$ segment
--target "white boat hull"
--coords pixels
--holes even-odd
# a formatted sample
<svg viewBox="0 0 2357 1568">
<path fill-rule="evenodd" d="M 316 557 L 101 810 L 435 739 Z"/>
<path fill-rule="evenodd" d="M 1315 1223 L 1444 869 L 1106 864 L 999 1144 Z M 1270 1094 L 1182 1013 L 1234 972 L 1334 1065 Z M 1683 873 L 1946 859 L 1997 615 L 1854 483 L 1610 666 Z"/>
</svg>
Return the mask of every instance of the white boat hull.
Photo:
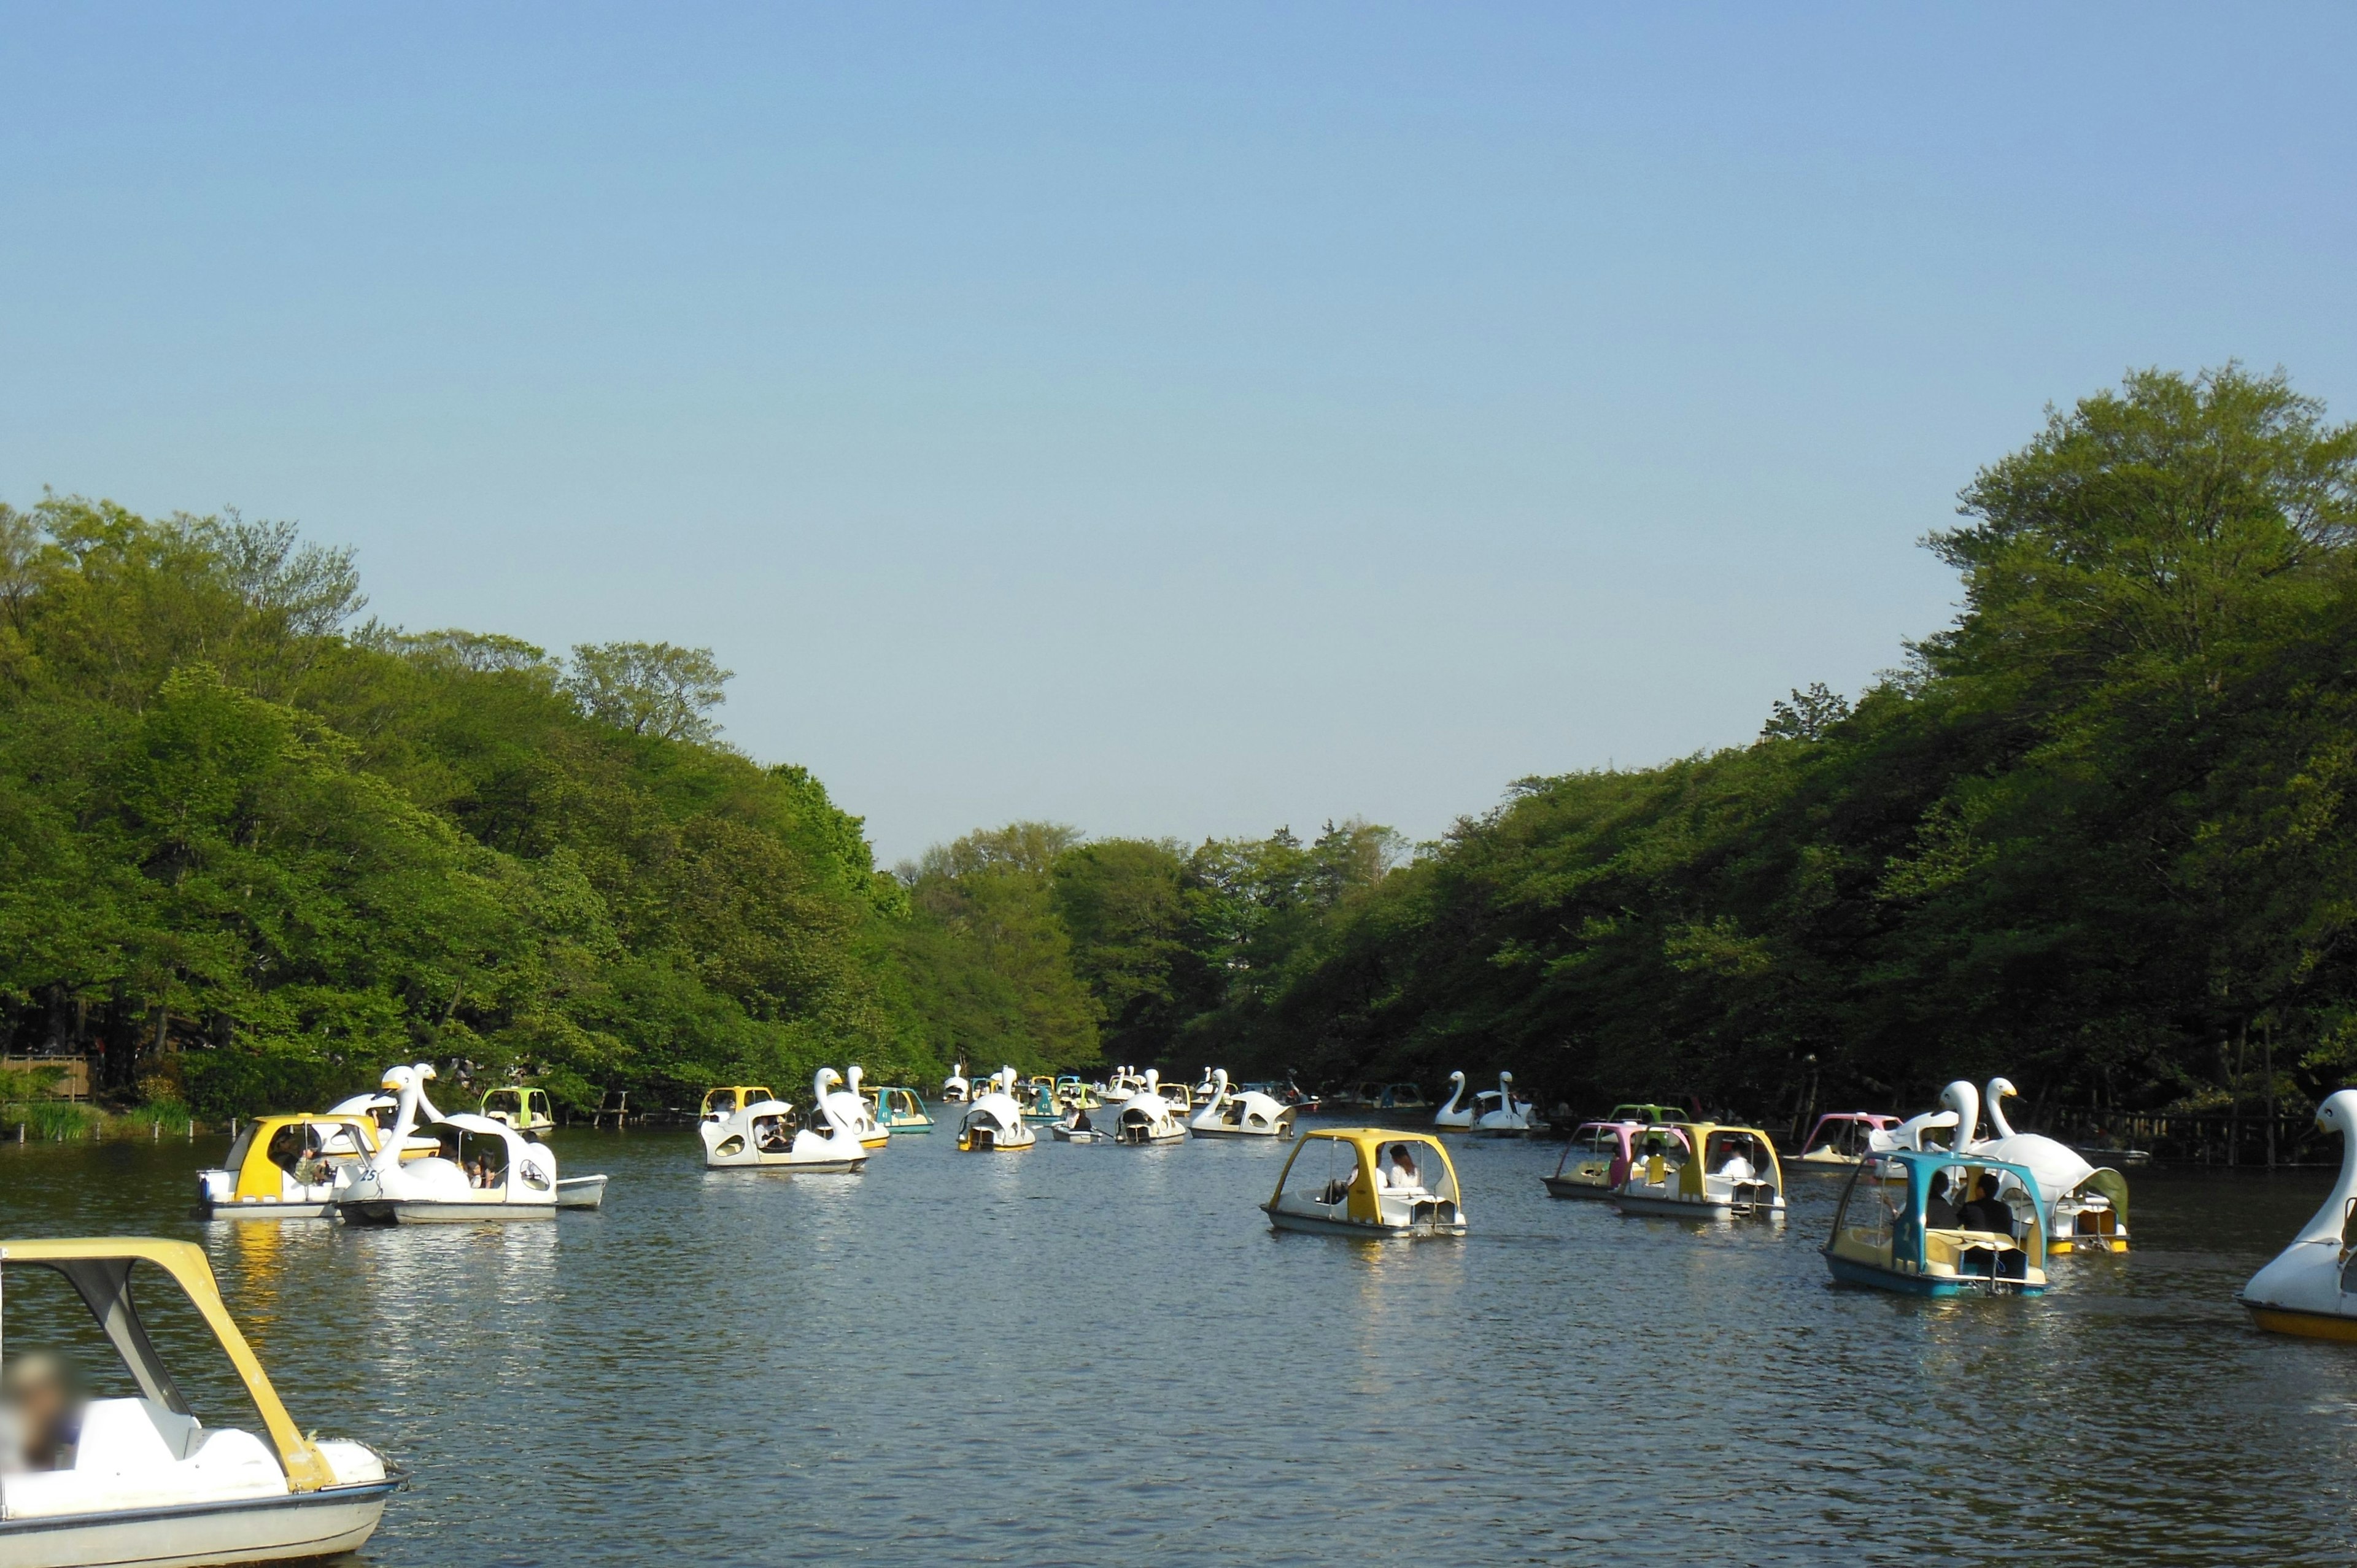
<svg viewBox="0 0 2357 1568">
<path fill-rule="evenodd" d="M 560 1208 L 576 1208 L 596 1209 L 601 1208 L 608 1178 L 604 1174 L 570 1178 L 559 1178 L 555 1190 L 555 1206 Z"/>
<path fill-rule="evenodd" d="M 451 1199 L 413 1198 L 371 1198 L 344 1200 L 339 1207 L 346 1222 L 371 1224 L 433 1224 L 504 1222 L 554 1219 L 557 1205 L 553 1197 L 546 1202 L 469 1201 Z"/>
<path fill-rule="evenodd" d="M 707 1154 L 705 1165 L 708 1169 L 763 1169 L 802 1174 L 854 1174 L 863 1170 L 866 1156 L 864 1152 L 856 1156 L 813 1158 L 795 1156 L 790 1154 L 751 1154 L 730 1156 L 717 1156 Z"/>
<path fill-rule="evenodd" d="M 1346 1236 L 1370 1240 L 1394 1240 L 1465 1235 L 1467 1227 L 1462 1219 L 1448 1224 L 1437 1220 L 1403 1224 L 1371 1224 L 1297 1212 L 1276 1206 L 1264 1205 L 1274 1228 L 1304 1233 Z"/>
<path fill-rule="evenodd" d="M 0 1520 L 0 1568 L 205 1568 L 209 1565 L 280 1563 L 317 1559 L 357 1550 L 371 1537 L 398 1479 L 276 1497 L 121 1510 L 101 1515 L 57 1515 Z"/>
<path fill-rule="evenodd" d="M 199 1208 L 203 1218 L 209 1219 L 270 1220 L 323 1219 L 335 1218 L 337 1205 L 334 1199 L 303 1200 L 257 1199 L 214 1201 L 200 1196 Z"/>
<path fill-rule="evenodd" d="M 1613 1192 L 1608 1196 L 1625 1213 L 1648 1216 L 1695 1219 L 1709 1219 L 1737 1215 L 1781 1218 L 1785 1209 L 1781 1195 L 1766 1204 L 1749 1204 L 1738 1210 L 1732 1198 L 1710 1197 L 1694 1200 L 1676 1197 Z"/>
</svg>

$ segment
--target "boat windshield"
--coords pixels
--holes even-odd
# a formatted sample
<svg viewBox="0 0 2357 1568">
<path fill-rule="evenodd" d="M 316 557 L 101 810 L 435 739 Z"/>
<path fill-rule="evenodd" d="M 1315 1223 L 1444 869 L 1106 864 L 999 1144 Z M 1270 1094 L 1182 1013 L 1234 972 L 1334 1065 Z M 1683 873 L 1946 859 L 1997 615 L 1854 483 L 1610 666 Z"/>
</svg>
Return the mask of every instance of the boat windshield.
<svg viewBox="0 0 2357 1568">
<path fill-rule="evenodd" d="M 1356 1144 L 1343 1138 L 1317 1138 L 1301 1146 L 1290 1163 L 1285 1179 L 1285 1196 L 1309 1204 L 1333 1206 L 1345 1204 L 1353 1187 L 1361 1180 Z"/>
<path fill-rule="evenodd" d="M 1894 1226 L 1906 1201 L 1907 1182 L 1905 1166 L 1898 1161 L 1867 1160 L 1858 1168 L 1846 1190 L 1835 1221 L 1835 1235 L 1867 1250 L 1883 1250 L 1890 1247 Z"/>
</svg>

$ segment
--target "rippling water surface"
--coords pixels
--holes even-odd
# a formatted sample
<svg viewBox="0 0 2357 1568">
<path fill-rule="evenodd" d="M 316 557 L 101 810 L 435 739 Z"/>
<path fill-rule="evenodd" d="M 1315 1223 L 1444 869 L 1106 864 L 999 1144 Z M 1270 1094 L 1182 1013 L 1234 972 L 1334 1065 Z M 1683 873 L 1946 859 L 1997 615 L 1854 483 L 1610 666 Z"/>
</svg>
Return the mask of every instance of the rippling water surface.
<svg viewBox="0 0 2357 1568">
<path fill-rule="evenodd" d="M 1553 1147 L 1454 1144 L 1474 1231 L 1469 1239 L 1382 1245 L 1270 1232 L 1260 1212 L 1286 1149 L 1223 1142 L 1142 1150 L 1049 1144 L 1020 1155 L 958 1156 L 945 1135 L 899 1138 L 857 1177 L 705 1172 L 687 1133 L 558 1133 L 565 1174 L 610 1171 L 608 1209 L 548 1224 L 376 1230 L 324 1223 L 206 1225 L 188 1218 L 191 1176 L 223 1143 L 0 1147 L 0 1236 L 150 1232 L 200 1240 L 299 1423 L 372 1442 L 416 1474 L 365 1557 L 379 1564 L 877 1562 L 1021 1563 L 1906 1562 L 1934 1559 L 2225 1563 L 2349 1561 L 2357 1448 L 2357 1350 L 2257 1334 L 2231 1296 L 2322 1198 L 2324 1174 L 2136 1174 L 2134 1255 L 2055 1259 L 2056 1290 L 2041 1300 L 1930 1303 L 1829 1286 L 1819 1256 L 1838 1179 L 1795 1174 L 1792 1219 L 1781 1230 L 1641 1219 L 1544 1195 Z"/>
</svg>

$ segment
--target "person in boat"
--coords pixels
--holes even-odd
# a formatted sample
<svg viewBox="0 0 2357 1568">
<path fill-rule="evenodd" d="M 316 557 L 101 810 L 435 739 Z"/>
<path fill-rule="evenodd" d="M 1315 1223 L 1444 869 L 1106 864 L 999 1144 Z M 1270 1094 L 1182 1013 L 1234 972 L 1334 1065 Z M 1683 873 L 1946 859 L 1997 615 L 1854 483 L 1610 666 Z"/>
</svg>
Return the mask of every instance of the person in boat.
<svg viewBox="0 0 2357 1568">
<path fill-rule="evenodd" d="M 1420 1175 L 1405 1144 L 1394 1144 L 1390 1152 L 1390 1165 L 1386 1172 L 1388 1187 L 1395 1191 L 1413 1191 L 1421 1187 Z"/>
<path fill-rule="evenodd" d="M 1346 1176 L 1329 1181 L 1320 1195 L 1319 1201 L 1325 1205 L 1344 1204 L 1358 1183 L 1360 1173 L 1355 1161 Z"/>
<path fill-rule="evenodd" d="M 333 1180 L 333 1166 L 315 1142 L 307 1146 L 295 1163 L 291 1173 L 296 1184 L 307 1187 L 328 1184 Z"/>
<path fill-rule="evenodd" d="M 1723 1177 L 1735 1181 L 1749 1181 L 1757 1176 L 1757 1167 L 1748 1155 L 1751 1150 L 1751 1141 L 1746 1137 L 1729 1141 L 1727 1156 L 1717 1174 Z"/>
<path fill-rule="evenodd" d="M 1949 1177 L 1945 1171 L 1934 1174 L 1927 1196 L 1923 1223 L 1928 1230 L 1952 1230 L 1959 1228 L 1959 1214 L 1949 1195 Z"/>
<path fill-rule="evenodd" d="M 1075 1107 L 1073 1117 L 1070 1126 L 1071 1131 L 1081 1133 L 1092 1133 L 1095 1129 L 1085 1106 Z"/>
<path fill-rule="evenodd" d="M 1960 1213 L 1961 1228 L 1967 1230 L 2011 1236 L 2014 1222 L 2011 1208 L 1998 1197 L 1999 1183 L 1995 1172 L 1983 1172 L 1977 1180 L 1975 1197 L 1964 1206 Z"/>
<path fill-rule="evenodd" d="M 790 1147 L 790 1136 L 780 1117 L 770 1116 L 757 1119 L 754 1126 L 756 1144 L 760 1151 L 766 1153 L 786 1152 Z"/>
<path fill-rule="evenodd" d="M 65 1469 L 71 1467 L 78 1391 L 70 1366 L 55 1355 L 38 1351 L 13 1359 L 0 1376 L 0 1473 Z"/>
</svg>

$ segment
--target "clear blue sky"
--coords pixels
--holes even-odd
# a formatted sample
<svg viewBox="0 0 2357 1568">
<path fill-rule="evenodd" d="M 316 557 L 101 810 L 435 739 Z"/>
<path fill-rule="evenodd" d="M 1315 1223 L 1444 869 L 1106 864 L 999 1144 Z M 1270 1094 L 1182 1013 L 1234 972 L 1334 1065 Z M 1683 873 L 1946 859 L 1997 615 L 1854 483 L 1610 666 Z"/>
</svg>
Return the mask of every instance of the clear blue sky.
<svg viewBox="0 0 2357 1568">
<path fill-rule="evenodd" d="M 16 5 L 0 11 L 8 107 L 0 126 L 0 499 L 79 490 L 152 511 L 235 506 L 357 547 L 376 611 L 395 623 L 501 630 L 548 645 L 634 638 L 711 645 L 738 674 L 722 717 L 753 756 L 813 765 L 893 859 L 974 825 L 1043 816 L 1102 833 L 1254 833 L 1357 813 L 1429 837 L 1524 774 L 1649 761 L 1749 738 L 1776 695 L 1814 679 L 1854 691 L 1953 611 L 1953 582 L 1916 545 L 1974 469 L 2128 366 L 2285 365 L 2301 386 L 2357 414 L 2354 13 L 2346 7 L 1229 6 Z"/>
</svg>

